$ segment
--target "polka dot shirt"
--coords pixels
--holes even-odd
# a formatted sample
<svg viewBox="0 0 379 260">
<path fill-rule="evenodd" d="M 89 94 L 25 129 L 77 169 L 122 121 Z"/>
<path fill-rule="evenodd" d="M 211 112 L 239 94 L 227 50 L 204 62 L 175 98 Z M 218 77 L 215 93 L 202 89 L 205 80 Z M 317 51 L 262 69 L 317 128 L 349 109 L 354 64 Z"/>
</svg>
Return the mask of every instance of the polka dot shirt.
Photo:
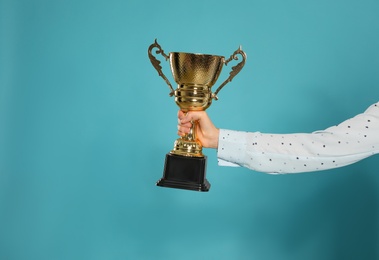
<svg viewBox="0 0 379 260">
<path fill-rule="evenodd" d="M 340 167 L 351 164 L 373 155 L 379 153 L 379 102 L 369 107 L 365 112 L 345 121 L 338 125 L 330 127 L 324 130 L 311 133 L 283 134 L 269 134 L 257 132 L 246 132 L 220 129 L 219 144 L 217 153 L 219 165 L 224 166 L 239 166 L 246 167 L 253 170 L 269 173 L 294 173 L 325 170 Z"/>
</svg>

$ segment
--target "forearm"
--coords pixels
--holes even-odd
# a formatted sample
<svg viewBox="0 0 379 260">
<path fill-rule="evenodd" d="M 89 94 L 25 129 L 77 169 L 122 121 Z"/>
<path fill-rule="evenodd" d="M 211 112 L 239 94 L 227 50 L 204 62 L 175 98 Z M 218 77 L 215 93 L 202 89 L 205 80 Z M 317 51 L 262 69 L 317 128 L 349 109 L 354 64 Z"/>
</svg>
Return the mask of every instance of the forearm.
<svg viewBox="0 0 379 260">
<path fill-rule="evenodd" d="M 220 130 L 218 153 L 218 157 L 220 160 L 220 165 L 224 165 L 225 161 L 231 163 L 258 171 L 273 173 L 292 173 L 299 172 L 316 171 L 340 167 L 356 162 L 379 152 L 379 110 L 376 106 L 366 112 L 344 122 L 337 126 L 331 127 L 325 130 L 312 133 L 286 134 L 264 134 L 257 132 L 253 133 L 225 130 Z"/>
<path fill-rule="evenodd" d="M 367 149 L 360 152 L 355 152 L 349 149 L 344 145 L 340 148 L 331 142 L 325 142 L 327 133 L 301 134 L 275 135 L 256 133 L 250 133 L 226 130 L 220 130 L 220 136 L 223 141 L 219 140 L 218 159 L 257 171 L 271 173 L 293 173 L 315 171 L 330 169 L 344 166 L 361 160 L 378 152 L 377 150 L 373 150 Z M 241 141 L 236 142 L 236 138 L 240 138 Z M 220 165 L 226 165 L 221 160 Z"/>
</svg>

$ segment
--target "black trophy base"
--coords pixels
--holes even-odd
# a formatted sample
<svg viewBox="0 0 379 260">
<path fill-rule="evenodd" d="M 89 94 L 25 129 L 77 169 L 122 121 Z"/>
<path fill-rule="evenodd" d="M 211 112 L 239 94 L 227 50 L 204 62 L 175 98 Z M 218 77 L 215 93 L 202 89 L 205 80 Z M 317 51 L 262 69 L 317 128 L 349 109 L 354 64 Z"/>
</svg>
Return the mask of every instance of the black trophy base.
<svg viewBox="0 0 379 260">
<path fill-rule="evenodd" d="M 211 185 L 206 179 L 206 165 L 207 157 L 189 157 L 171 154 L 169 152 L 166 157 L 163 176 L 156 184 L 157 186 L 173 188 L 184 189 L 204 192 L 209 191 Z"/>
</svg>

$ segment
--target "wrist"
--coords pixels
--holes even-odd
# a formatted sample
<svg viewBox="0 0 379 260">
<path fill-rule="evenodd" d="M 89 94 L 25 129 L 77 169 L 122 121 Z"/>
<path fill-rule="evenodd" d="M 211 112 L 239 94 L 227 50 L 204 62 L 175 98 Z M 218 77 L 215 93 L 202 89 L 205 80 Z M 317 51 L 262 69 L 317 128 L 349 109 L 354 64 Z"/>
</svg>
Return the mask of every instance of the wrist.
<svg viewBox="0 0 379 260">
<path fill-rule="evenodd" d="M 211 148 L 217 149 L 218 148 L 219 138 L 219 132 L 220 132 L 218 128 L 215 129 L 215 134 L 212 141 Z"/>
</svg>

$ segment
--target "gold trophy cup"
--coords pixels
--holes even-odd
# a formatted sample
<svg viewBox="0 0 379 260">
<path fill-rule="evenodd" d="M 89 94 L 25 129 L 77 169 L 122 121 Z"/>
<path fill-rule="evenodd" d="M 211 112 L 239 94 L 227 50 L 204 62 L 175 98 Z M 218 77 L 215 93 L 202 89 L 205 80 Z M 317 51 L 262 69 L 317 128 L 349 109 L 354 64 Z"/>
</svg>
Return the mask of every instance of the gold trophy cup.
<svg viewBox="0 0 379 260">
<path fill-rule="evenodd" d="M 151 62 L 154 67 L 170 88 L 170 96 L 175 96 L 175 101 L 182 111 L 186 112 L 191 111 L 202 111 L 207 109 L 211 104 L 213 99 L 218 100 L 217 93 L 238 74 L 244 66 L 246 59 L 246 54 L 239 48 L 226 61 L 223 56 L 178 52 L 172 52 L 166 55 L 157 40 L 148 47 L 148 55 Z M 207 158 L 202 152 L 202 145 L 196 137 L 195 131 L 197 122 L 193 122 L 192 127 L 189 134 L 179 138 L 175 141 L 173 150 L 166 154 L 163 176 L 156 184 L 159 186 L 200 191 L 209 191 L 210 185 L 206 178 L 206 162 Z M 233 60 L 238 60 L 238 55 L 241 55 L 242 59 L 231 71 L 228 78 L 220 85 L 214 93 L 211 92 L 211 88 L 216 82 L 224 65 L 226 65 Z M 178 85 L 175 91 L 170 82 L 164 74 L 160 65 L 160 61 L 156 59 L 152 52 L 156 48 L 155 54 L 160 54 L 169 61 L 172 74 L 175 81 Z"/>
</svg>

